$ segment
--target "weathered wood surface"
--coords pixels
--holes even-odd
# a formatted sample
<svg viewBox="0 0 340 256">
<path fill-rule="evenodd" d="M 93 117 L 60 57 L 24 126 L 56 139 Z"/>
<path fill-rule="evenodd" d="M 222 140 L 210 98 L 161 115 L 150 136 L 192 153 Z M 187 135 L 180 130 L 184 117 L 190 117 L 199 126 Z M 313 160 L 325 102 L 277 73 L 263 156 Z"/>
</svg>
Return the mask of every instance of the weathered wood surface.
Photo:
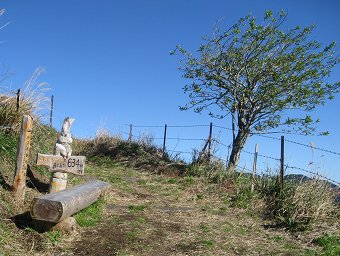
<svg viewBox="0 0 340 256">
<path fill-rule="evenodd" d="M 84 156 L 71 156 L 67 158 L 61 157 L 63 156 L 53 155 L 43 154 L 37 153 L 36 165 L 49 167 L 49 171 L 52 172 L 57 172 L 55 171 L 70 173 L 78 175 L 84 175 L 84 170 L 86 157 Z"/>
<path fill-rule="evenodd" d="M 75 119 L 68 117 L 66 119 L 65 117 L 62 127 L 61 132 L 55 145 L 54 155 L 61 156 L 65 157 L 66 158 L 70 157 L 72 154 L 72 150 L 71 145 L 73 141 L 70 130 L 72 125 L 75 120 Z M 49 192 L 52 193 L 60 191 L 66 189 L 67 183 L 68 174 L 65 172 L 52 172 L 51 178 L 50 181 L 50 185 Z"/>
<path fill-rule="evenodd" d="M 25 194 L 26 182 L 26 177 L 28 158 L 29 157 L 30 143 L 32 128 L 33 124 L 32 119 L 29 115 L 24 115 L 22 122 L 21 131 L 18 143 L 15 174 L 14 173 L 13 191 L 17 199 L 23 199 Z"/>
<path fill-rule="evenodd" d="M 110 183 L 99 181 L 93 181 L 88 183 L 68 189 L 60 191 L 55 193 L 47 194 L 37 198 L 34 198 L 31 208 L 31 215 L 33 219 L 57 223 L 87 207 L 99 199 L 103 192 L 110 187 Z"/>
<path fill-rule="evenodd" d="M 66 189 L 67 185 L 68 174 L 64 172 L 53 172 L 50 179 L 49 193 L 53 193 Z"/>
</svg>

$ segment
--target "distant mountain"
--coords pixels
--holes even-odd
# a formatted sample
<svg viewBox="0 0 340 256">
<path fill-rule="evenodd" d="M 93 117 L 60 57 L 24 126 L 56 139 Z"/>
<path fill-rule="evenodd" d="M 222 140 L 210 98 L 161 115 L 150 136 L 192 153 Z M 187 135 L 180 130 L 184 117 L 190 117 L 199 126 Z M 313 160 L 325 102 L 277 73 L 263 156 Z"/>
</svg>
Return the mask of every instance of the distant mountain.
<svg viewBox="0 0 340 256">
<path fill-rule="evenodd" d="M 303 182 L 304 182 L 314 179 L 307 176 L 300 174 L 290 174 L 284 176 L 285 181 L 289 181 L 298 183 Z M 320 182 L 323 182 L 330 187 L 338 191 L 339 191 L 335 198 L 335 202 L 340 203 L 340 187 L 335 184 L 325 180 L 320 180 Z"/>
<path fill-rule="evenodd" d="M 304 182 L 314 179 L 307 176 L 300 174 L 288 174 L 290 175 L 285 175 L 284 178 L 285 181 L 298 182 L 296 183 Z M 329 186 L 334 189 L 336 189 L 340 191 L 340 187 L 333 183 L 329 182 L 330 181 L 320 179 L 320 182 L 324 182 Z"/>
</svg>

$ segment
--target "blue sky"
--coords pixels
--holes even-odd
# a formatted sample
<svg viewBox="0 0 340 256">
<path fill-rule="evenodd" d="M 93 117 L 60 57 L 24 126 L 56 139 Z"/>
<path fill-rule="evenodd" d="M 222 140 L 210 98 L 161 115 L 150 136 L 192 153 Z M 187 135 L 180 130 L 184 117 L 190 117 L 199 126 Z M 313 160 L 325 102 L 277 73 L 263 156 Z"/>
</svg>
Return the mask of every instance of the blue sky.
<svg viewBox="0 0 340 256">
<path fill-rule="evenodd" d="M 9 69 L 11 75 L 1 86 L 10 86 L 14 90 L 21 88 L 37 67 L 44 67 L 47 71 L 38 79 L 48 83 L 51 89 L 46 95 L 50 97 L 53 93 L 55 100 L 54 125 L 58 130 L 64 117 L 69 116 L 76 118 L 73 128 L 74 135 L 78 137 L 93 137 L 98 129 L 104 127 L 113 133 L 124 135 L 130 129 L 124 124 L 147 125 L 177 125 L 208 124 L 212 121 L 216 125 L 230 128 L 230 120 L 213 120 L 203 113 L 199 115 L 190 111 L 182 112 L 177 107 L 186 103 L 188 96 L 183 94 L 182 88 L 186 83 L 178 69 L 178 58 L 169 55 L 178 43 L 190 51 L 195 51 L 202 41 L 202 36 L 211 34 L 215 23 L 220 20 L 221 27 L 227 28 L 240 18 L 251 12 L 260 18 L 267 9 L 278 11 L 284 8 L 288 13 L 288 19 L 283 28 L 298 25 L 305 26 L 313 24 L 317 25 L 313 35 L 315 39 L 325 44 L 335 41 L 340 44 L 340 17 L 338 13 L 340 2 L 336 0 L 314 1 L 270 0 L 216 0 L 128 1 L 100 1 L 70 0 L 47 1 L 39 0 L 23 1 L 1 0 L 1 7 L 6 9 L 6 14 L 0 18 L 2 24 L 11 23 L 0 31 L 0 63 Z M 340 182 L 339 162 L 340 156 L 311 149 L 291 143 L 286 143 L 286 161 L 291 165 L 314 171 L 318 171 Z M 314 114 L 321 118 L 320 130 L 328 130 L 331 134 L 326 137 L 315 137 L 289 136 L 288 139 L 307 144 L 312 142 L 318 147 L 340 152 L 339 110 L 340 104 L 340 94 L 333 101 L 318 109 Z M 279 141 L 257 137 L 250 139 L 245 149 L 252 152 L 255 144 L 259 143 L 260 153 L 279 158 Z M 169 128 L 168 137 L 197 138 L 205 138 L 208 133 L 208 127 L 196 128 Z M 168 150 L 191 151 L 193 147 L 199 148 L 204 143 L 199 141 L 190 141 L 168 140 Z M 157 138 L 163 137 L 163 128 L 140 128 L 134 127 L 134 134 L 150 134 Z M 225 144 L 229 144 L 231 139 L 230 131 L 214 127 L 214 134 Z M 276 167 L 277 163 L 269 159 L 259 158 L 259 168 Z M 251 155 L 244 154 L 239 165 L 251 168 Z M 334 69 L 330 81 L 340 80 L 340 66 Z M 220 144 L 217 155 L 224 159 L 227 153 L 226 149 Z M 161 143 L 161 139 L 154 142 Z"/>
</svg>

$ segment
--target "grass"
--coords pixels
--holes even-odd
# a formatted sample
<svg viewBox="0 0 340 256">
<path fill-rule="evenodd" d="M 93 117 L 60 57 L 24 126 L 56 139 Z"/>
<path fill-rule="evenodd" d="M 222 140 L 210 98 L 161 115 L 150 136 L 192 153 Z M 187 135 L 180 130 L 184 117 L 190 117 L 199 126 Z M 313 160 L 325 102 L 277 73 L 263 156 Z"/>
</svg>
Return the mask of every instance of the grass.
<svg viewBox="0 0 340 256">
<path fill-rule="evenodd" d="M 338 236 L 326 234 L 322 236 L 315 239 L 315 243 L 323 248 L 323 255 L 328 256 L 336 255 L 340 255 L 340 237 Z"/>
<path fill-rule="evenodd" d="M 339 224 L 336 206 L 331 203 L 332 193 L 325 185 L 318 182 L 288 185 L 284 191 L 279 191 L 275 178 L 265 177 L 257 181 L 254 193 L 250 189 L 251 181 L 249 177 L 240 173 L 229 175 L 222 174 L 225 168 L 215 161 L 211 166 L 204 164 L 196 164 L 177 170 L 166 167 L 169 160 L 158 154 L 157 148 L 152 147 L 149 140 L 130 144 L 104 134 L 94 140 L 84 141 L 74 140 L 74 154 L 85 154 L 87 158 L 84 177 L 69 175 L 69 187 L 95 179 L 111 182 L 112 187 L 105 199 L 100 200 L 74 215 L 80 227 L 77 231 L 68 235 L 53 231 L 40 234 L 28 227 L 20 231 L 11 221 L 0 223 L 0 254 L 11 255 L 16 250 L 21 255 L 48 253 L 81 255 L 86 252 L 108 255 L 112 252 L 123 255 L 277 255 L 337 255 L 339 248 L 340 231 L 333 228 Z M 31 168 L 34 173 L 41 173 L 42 178 L 48 181 L 49 175 L 33 164 L 35 152 L 48 153 L 52 151 L 57 132 L 39 124 L 34 130 L 32 141 Z M 29 209 L 31 199 L 39 193 L 33 188 L 27 190 L 27 202 L 20 208 L 11 199 L 11 192 L 0 187 L 0 217 L 9 220 L 13 216 Z M 7 160 L 0 162 L 1 183 L 11 182 L 8 177 L 12 176 L 13 152 L 6 149 L 1 156 Z M 0 143 L 11 150 L 15 148 L 16 134 L 3 134 Z M 294 222 L 307 229 L 295 229 Z M 16 244 L 17 248 L 13 249 L 7 245 Z M 158 165 L 162 166 L 162 172 L 158 171 Z M 320 236 L 321 231 L 330 234 Z"/>
<path fill-rule="evenodd" d="M 0 158 L 3 160 L 5 160 L 5 156 L 11 161 L 15 161 L 16 155 L 17 140 L 18 140 L 17 136 L 9 135 L 2 131 L 0 131 Z"/>
<path fill-rule="evenodd" d="M 128 208 L 130 212 L 140 212 L 144 211 L 147 207 L 146 205 L 129 205 Z"/>
<path fill-rule="evenodd" d="M 76 220 L 80 227 L 89 227 L 96 226 L 102 219 L 102 208 L 104 203 L 103 199 L 100 199 L 88 207 L 82 210 L 75 215 Z"/>
<path fill-rule="evenodd" d="M 47 236 L 48 241 L 54 245 L 56 245 L 60 242 L 63 235 L 61 231 L 57 230 L 55 231 L 50 231 L 46 233 L 46 238 Z"/>
<path fill-rule="evenodd" d="M 266 208 L 268 216 L 276 219 L 277 223 L 293 230 L 301 230 L 309 228 L 313 224 L 330 222 L 339 217 L 338 206 L 334 203 L 335 191 L 329 188 L 327 184 L 316 179 L 299 184 L 287 183 L 284 189 L 281 191 L 277 188 L 272 189 L 272 196 L 265 196 L 264 198 L 267 202 Z"/>
<path fill-rule="evenodd" d="M 117 251 L 118 255 L 160 255 L 171 254 L 228 255 L 238 254 L 249 255 L 273 255 L 277 254 L 296 255 L 312 255 L 318 253 L 320 245 L 315 243 L 310 245 L 296 239 L 294 234 L 290 235 L 284 230 L 276 229 L 271 231 L 263 228 L 264 222 L 259 215 L 250 216 L 247 209 L 253 207 L 255 201 L 261 200 L 260 196 L 247 198 L 248 206 L 237 205 L 229 200 L 235 195 L 245 193 L 242 188 L 246 189 L 246 181 L 242 180 L 237 184 L 238 179 L 234 177 L 229 180 L 236 189 L 226 192 L 224 185 L 211 183 L 203 177 L 188 176 L 174 178 L 163 175 L 156 175 L 122 166 L 117 162 L 105 159 L 92 159 L 85 168 L 86 175 L 109 181 L 112 185 L 112 189 L 104 201 L 100 201 L 81 211 L 75 217 L 81 229 L 86 227 L 86 231 L 81 236 L 69 237 L 70 242 L 80 239 L 77 243 L 73 242 L 68 243 L 64 234 L 46 232 L 44 236 L 48 242 L 42 247 L 42 251 L 52 250 L 57 254 L 62 252 L 67 253 L 75 252 L 79 253 L 89 251 L 109 254 L 100 244 L 110 244 L 111 250 Z M 77 177 L 70 180 L 72 184 L 82 183 L 86 177 Z M 29 231 L 26 236 L 36 236 L 36 231 Z M 5 244 L 11 240 L 8 236 L 4 236 Z M 22 256 L 31 248 L 26 248 Z M 9 228 L 9 232 L 13 232 L 13 228 Z M 177 182 L 168 182 L 173 179 Z M 106 205 L 114 205 L 113 208 Z"/>
<path fill-rule="evenodd" d="M 30 78 L 27 81 L 21 90 L 19 101 L 19 108 L 17 108 L 17 97 L 16 93 L 9 90 L 4 90 L 0 92 L 0 126 L 10 127 L 10 131 L 18 132 L 20 128 L 21 120 L 23 115 L 31 115 L 35 120 L 39 120 L 40 116 L 39 114 L 39 110 L 46 108 L 48 104 L 48 99 L 45 95 L 45 91 L 48 90 L 46 83 L 38 81 L 40 76 L 45 70 L 41 68 L 37 68 Z"/>
</svg>

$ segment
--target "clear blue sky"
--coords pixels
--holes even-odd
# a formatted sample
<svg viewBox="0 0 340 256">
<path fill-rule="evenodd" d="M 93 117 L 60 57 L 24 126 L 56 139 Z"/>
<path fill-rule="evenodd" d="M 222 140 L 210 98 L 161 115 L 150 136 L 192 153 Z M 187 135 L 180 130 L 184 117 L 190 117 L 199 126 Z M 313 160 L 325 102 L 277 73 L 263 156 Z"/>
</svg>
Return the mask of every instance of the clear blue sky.
<svg viewBox="0 0 340 256">
<path fill-rule="evenodd" d="M 51 1 L 37 0 L 23 1 L 1 0 L 1 7 L 7 10 L 0 20 L 2 24 L 11 23 L 0 31 L 0 63 L 9 68 L 11 75 L 1 86 L 12 85 L 12 89 L 20 88 L 37 67 L 46 67 L 46 72 L 38 79 L 48 83 L 51 89 L 46 95 L 55 95 L 55 114 L 54 125 L 58 130 L 64 117 L 69 116 L 76 118 L 72 132 L 78 137 L 93 137 L 98 129 L 104 126 L 115 134 L 129 131 L 124 124 L 147 125 L 179 125 L 208 124 L 212 121 L 217 125 L 230 127 L 230 120 L 212 120 L 204 114 L 199 115 L 190 111 L 180 112 L 177 106 L 186 103 L 188 97 L 181 92 L 185 82 L 178 70 L 178 58 L 168 55 L 178 43 L 193 52 L 200 44 L 202 35 L 211 34 L 216 20 L 222 20 L 220 24 L 226 28 L 250 12 L 261 18 L 268 8 L 275 12 L 283 9 L 288 11 L 288 20 L 284 26 L 291 27 L 298 25 L 306 26 L 313 24 L 318 25 L 313 34 L 315 39 L 325 44 L 335 41 L 340 45 L 340 17 L 337 13 L 340 9 L 340 1 L 333 0 L 318 1 L 268 0 L 208 0 L 174 0 L 168 1 L 144 0 L 111 1 L 65 0 Z M 317 151 L 313 154 L 310 149 L 293 144 L 287 143 L 286 152 L 287 163 L 314 171 L 318 171 L 340 182 L 339 156 Z M 319 109 L 314 113 L 321 118 L 320 130 L 328 130 L 331 134 L 325 138 L 293 136 L 286 138 L 308 144 L 312 142 L 318 147 L 340 152 L 339 110 L 340 104 L 340 94 L 335 99 Z M 279 158 L 279 141 L 254 137 L 247 144 L 246 150 L 252 151 L 256 142 L 260 144 L 260 153 Z M 191 129 L 169 129 L 167 136 L 189 138 L 206 138 L 208 131 L 207 127 Z M 192 147 L 200 147 L 202 142 L 169 141 L 168 148 L 174 150 L 191 151 Z M 215 128 L 214 133 L 225 145 L 230 143 L 231 135 L 229 131 Z M 162 128 L 136 129 L 133 133 L 149 133 L 156 137 L 163 137 Z M 262 170 L 267 166 L 276 167 L 276 162 L 269 159 L 258 159 Z M 239 164 L 251 168 L 251 157 L 245 154 Z M 331 81 L 340 80 L 340 66 L 333 71 Z M 222 145 L 216 154 L 225 159 L 226 152 Z M 307 165 L 311 161 L 315 161 L 313 165 Z"/>
</svg>

